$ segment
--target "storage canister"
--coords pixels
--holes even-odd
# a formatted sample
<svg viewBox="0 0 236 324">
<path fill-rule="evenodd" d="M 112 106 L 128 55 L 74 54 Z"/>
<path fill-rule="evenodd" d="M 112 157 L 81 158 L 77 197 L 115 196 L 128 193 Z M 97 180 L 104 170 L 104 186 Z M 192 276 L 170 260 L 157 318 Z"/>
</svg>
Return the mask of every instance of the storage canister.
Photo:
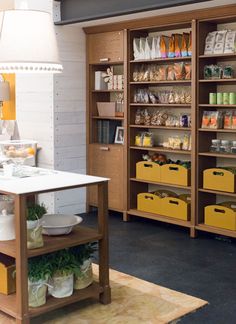
<svg viewBox="0 0 236 324">
<path fill-rule="evenodd" d="M 229 103 L 229 93 L 223 93 L 223 103 L 224 105 L 228 105 Z"/>
<path fill-rule="evenodd" d="M 0 215 L 0 241 L 4 241 L 11 240 L 15 239 L 15 221 L 14 214 L 7 214 L 6 210 L 2 210 L 2 212 Z"/>
<path fill-rule="evenodd" d="M 223 103 L 223 94 L 219 92 L 218 94 L 217 92 L 217 104 L 222 105 Z"/>
<path fill-rule="evenodd" d="M 231 105 L 235 105 L 236 103 L 236 93 L 235 92 L 231 92 L 230 94 L 229 92 L 229 104 Z"/>
<path fill-rule="evenodd" d="M 212 104 L 216 104 L 217 102 L 217 94 L 215 93 L 209 93 L 209 103 Z"/>
</svg>

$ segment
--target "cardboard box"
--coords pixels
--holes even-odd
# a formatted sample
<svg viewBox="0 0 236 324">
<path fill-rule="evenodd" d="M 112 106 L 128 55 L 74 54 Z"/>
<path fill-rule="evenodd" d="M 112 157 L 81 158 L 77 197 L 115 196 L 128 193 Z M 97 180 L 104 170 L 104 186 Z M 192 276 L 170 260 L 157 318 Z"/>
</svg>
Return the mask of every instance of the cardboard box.
<svg viewBox="0 0 236 324">
<path fill-rule="evenodd" d="M 141 211 L 149 212 L 151 213 L 160 214 L 161 208 L 161 198 L 151 193 L 141 193 L 137 195 L 137 209 Z"/>
<path fill-rule="evenodd" d="M 186 168 L 180 165 L 174 164 L 166 164 L 162 166 L 161 167 L 161 182 L 166 183 L 180 185 L 185 186 L 189 186 L 190 184 L 190 169 L 186 169 Z"/>
<path fill-rule="evenodd" d="M 160 169 L 162 168 L 160 167 L 161 166 L 154 162 L 145 161 L 141 161 L 136 163 L 136 178 L 145 180 L 152 181 L 160 182 L 161 178 L 161 173 Z"/>
<path fill-rule="evenodd" d="M 102 117 L 115 117 L 116 106 L 116 102 L 97 102 L 98 115 Z"/>
<path fill-rule="evenodd" d="M 207 225 L 211 226 L 235 231 L 236 229 L 236 209 L 235 209 L 221 205 L 209 205 L 204 208 L 204 221 L 205 225 Z"/>
<path fill-rule="evenodd" d="M 205 189 L 209 189 L 221 191 L 230 192 L 234 193 L 235 191 L 235 174 L 230 171 L 224 169 L 218 168 L 210 168 L 212 169 L 207 169 L 203 171 L 203 188 Z"/>
<path fill-rule="evenodd" d="M 183 220 L 188 221 L 190 220 L 191 210 L 191 206 L 190 202 L 187 202 L 178 198 L 170 197 L 166 197 L 161 199 L 161 210 L 160 214 L 164 216 L 170 217 Z"/>
</svg>

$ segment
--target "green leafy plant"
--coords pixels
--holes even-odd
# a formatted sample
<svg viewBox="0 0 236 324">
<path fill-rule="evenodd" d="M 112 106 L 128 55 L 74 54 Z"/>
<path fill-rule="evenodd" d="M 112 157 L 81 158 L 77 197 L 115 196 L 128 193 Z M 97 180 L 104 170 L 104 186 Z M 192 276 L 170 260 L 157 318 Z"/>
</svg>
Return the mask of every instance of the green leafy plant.
<svg viewBox="0 0 236 324">
<path fill-rule="evenodd" d="M 97 251 L 97 242 L 92 242 L 94 243 L 90 243 L 77 246 L 70 248 L 72 254 L 75 258 L 77 262 L 81 265 L 82 265 L 84 261 L 92 257 L 95 251 Z"/>
<path fill-rule="evenodd" d="M 47 255 L 42 255 L 44 256 L 39 256 L 31 258 L 28 261 L 28 277 L 31 282 L 36 282 L 42 280 L 47 280 L 52 274 L 52 267 L 49 259 Z"/>
<path fill-rule="evenodd" d="M 66 276 L 72 274 L 76 274 L 80 273 L 79 264 L 75 257 L 71 252 L 70 249 L 64 249 L 48 255 L 48 259 L 49 259 L 52 266 L 53 271 L 53 275 L 58 276 Z"/>
<path fill-rule="evenodd" d="M 32 221 L 38 220 L 38 219 L 42 218 L 44 214 L 46 214 L 47 211 L 45 205 L 43 204 L 32 203 L 27 206 L 27 220 Z"/>
</svg>

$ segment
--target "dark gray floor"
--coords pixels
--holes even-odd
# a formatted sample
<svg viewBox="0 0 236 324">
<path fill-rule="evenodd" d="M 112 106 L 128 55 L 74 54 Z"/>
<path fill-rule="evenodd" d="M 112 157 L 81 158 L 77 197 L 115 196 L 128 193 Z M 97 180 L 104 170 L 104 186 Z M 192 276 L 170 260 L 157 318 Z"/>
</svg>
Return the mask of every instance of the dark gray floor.
<svg viewBox="0 0 236 324">
<path fill-rule="evenodd" d="M 131 222 L 126 223 L 122 221 L 120 214 L 116 213 L 112 213 L 109 217 L 110 245 L 110 267 L 117 270 L 157 284 L 172 289 L 207 300 L 209 305 L 198 311 L 183 318 L 180 323 L 207 324 L 236 324 L 236 241 L 222 238 L 217 238 L 213 235 L 202 234 L 196 239 L 190 239 L 188 230 L 174 226 L 153 221 L 133 218 Z M 93 226 L 96 222 L 96 216 L 94 212 L 88 215 L 84 215 L 84 224 Z"/>
</svg>

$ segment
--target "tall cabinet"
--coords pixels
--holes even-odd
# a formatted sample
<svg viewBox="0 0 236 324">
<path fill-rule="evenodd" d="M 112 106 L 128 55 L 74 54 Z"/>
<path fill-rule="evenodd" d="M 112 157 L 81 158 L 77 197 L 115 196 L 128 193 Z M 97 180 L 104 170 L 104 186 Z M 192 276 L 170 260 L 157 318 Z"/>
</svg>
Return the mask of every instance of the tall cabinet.
<svg viewBox="0 0 236 324">
<path fill-rule="evenodd" d="M 122 212 L 124 220 L 126 219 L 127 191 L 126 175 L 127 171 L 127 124 L 126 99 L 127 97 L 125 83 L 126 85 L 126 42 L 127 40 L 126 31 L 120 31 L 108 32 L 93 34 L 88 34 L 87 39 L 87 124 L 87 148 L 87 169 L 89 174 L 103 176 L 111 179 L 109 183 L 108 193 L 108 205 L 109 209 Z M 88 206 L 97 206 L 97 195 L 96 188 L 91 187 L 88 191 Z M 121 134 L 121 138 L 117 137 Z"/>
</svg>

